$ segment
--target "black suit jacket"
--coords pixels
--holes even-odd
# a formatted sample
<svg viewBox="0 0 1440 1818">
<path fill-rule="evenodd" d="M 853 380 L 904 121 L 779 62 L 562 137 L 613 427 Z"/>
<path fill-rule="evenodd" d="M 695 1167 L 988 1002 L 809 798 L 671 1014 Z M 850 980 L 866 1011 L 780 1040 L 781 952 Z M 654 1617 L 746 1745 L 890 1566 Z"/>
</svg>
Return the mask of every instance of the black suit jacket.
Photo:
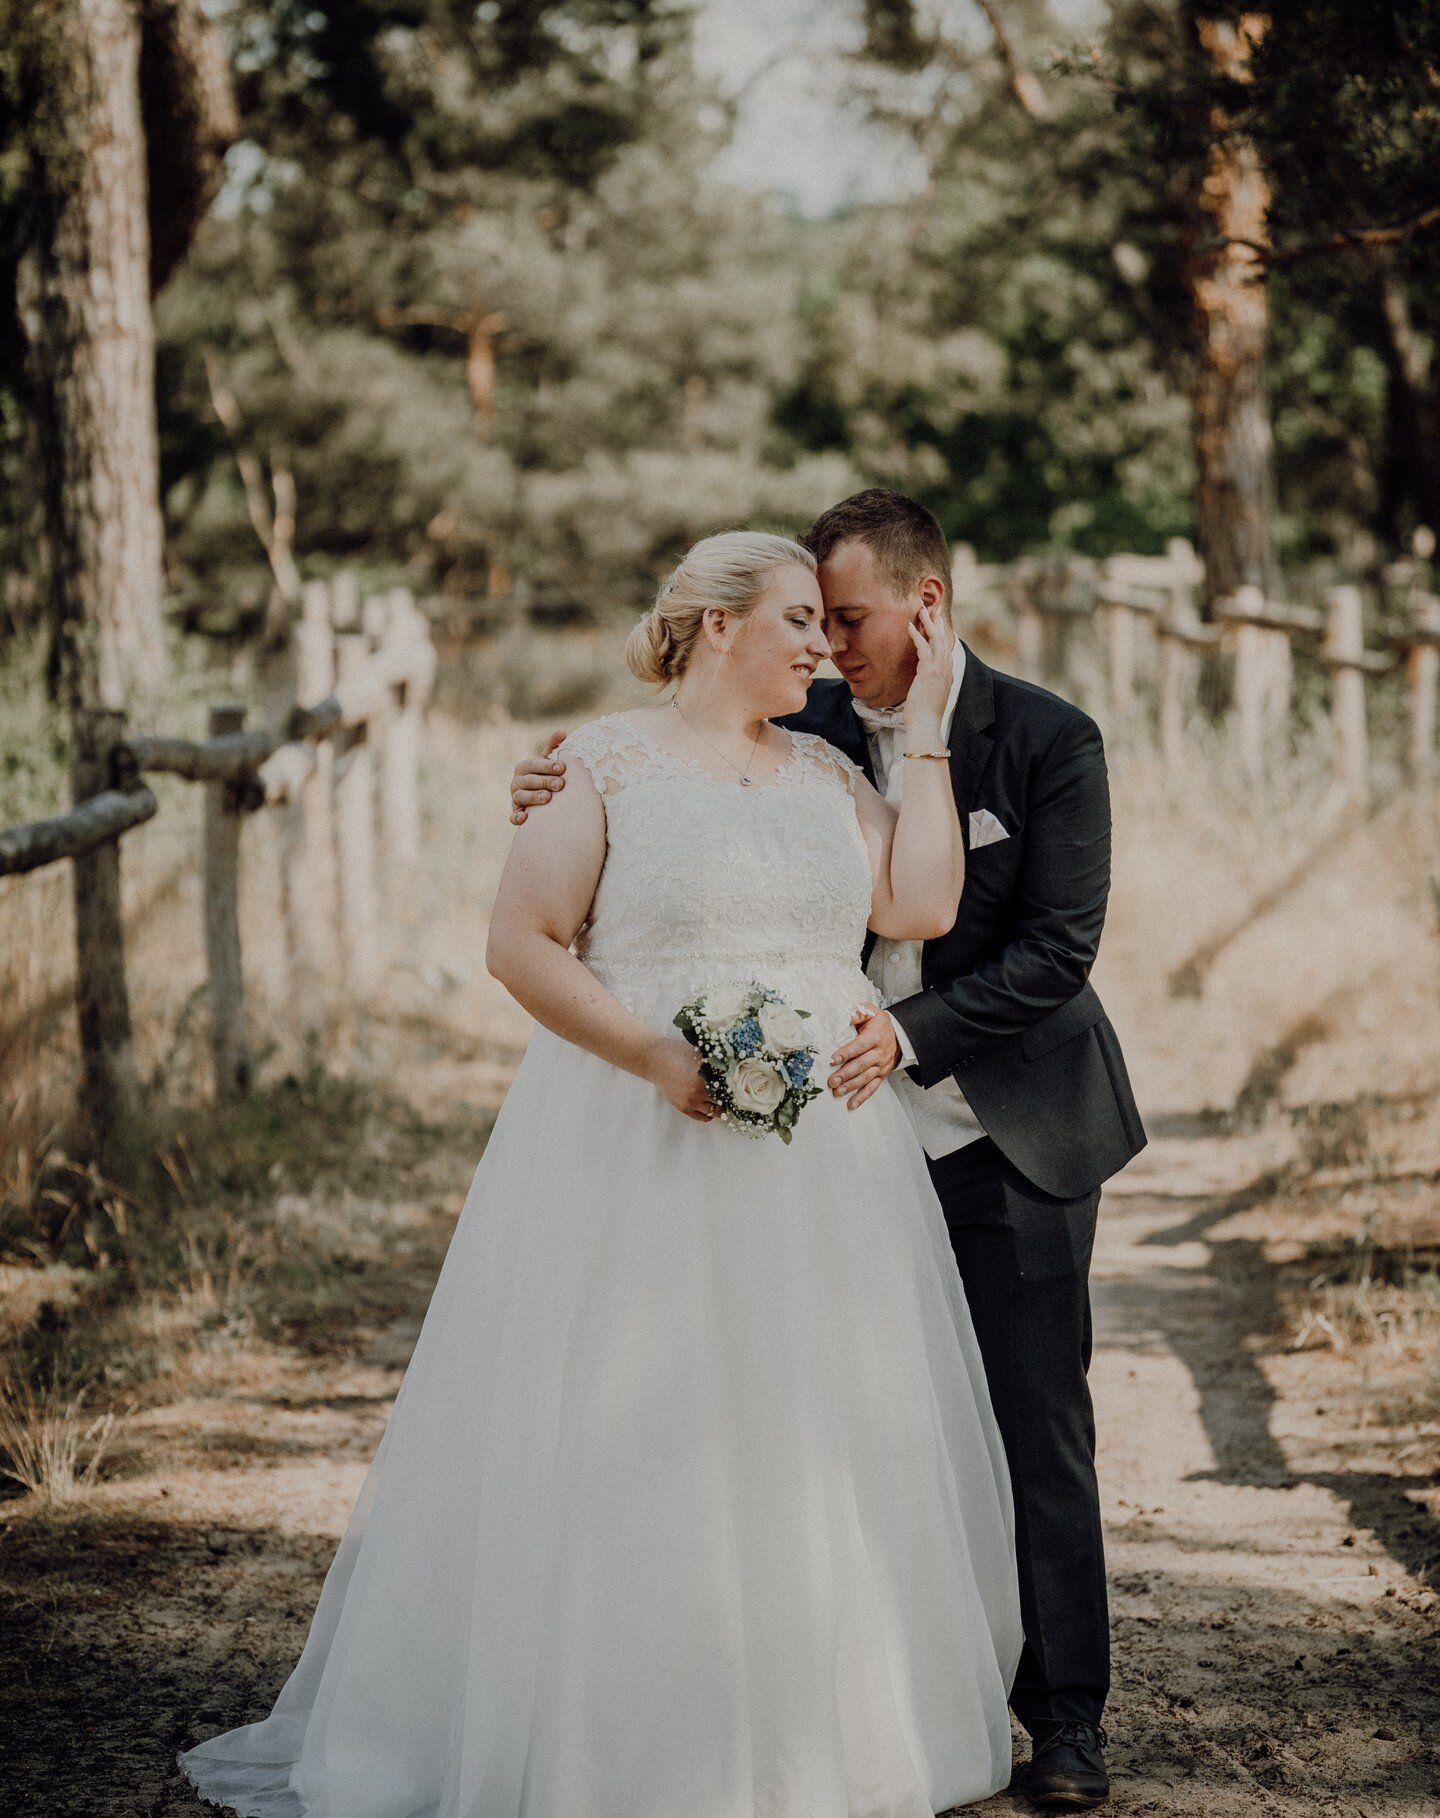
<svg viewBox="0 0 1440 1818">
<path fill-rule="evenodd" d="M 1090 716 L 1048 691 L 989 668 L 967 646 L 964 675 L 949 740 L 951 774 L 967 846 L 966 879 L 952 931 L 923 945 L 921 993 L 888 1007 L 910 1039 L 918 1062 L 911 1075 L 926 1087 L 953 1075 L 983 1128 L 1016 1169 L 1044 1193 L 1069 1200 L 1088 1195 L 1144 1146 L 1146 1139 L 1115 1033 L 1089 980 L 1103 924 L 1109 887 L 1111 822 L 1102 736 Z M 874 777 L 867 740 L 845 683 L 821 679 L 812 684 L 805 709 L 777 723 L 822 735 Z M 1009 836 L 969 851 L 969 815 L 982 807 L 997 817 Z"/>
</svg>

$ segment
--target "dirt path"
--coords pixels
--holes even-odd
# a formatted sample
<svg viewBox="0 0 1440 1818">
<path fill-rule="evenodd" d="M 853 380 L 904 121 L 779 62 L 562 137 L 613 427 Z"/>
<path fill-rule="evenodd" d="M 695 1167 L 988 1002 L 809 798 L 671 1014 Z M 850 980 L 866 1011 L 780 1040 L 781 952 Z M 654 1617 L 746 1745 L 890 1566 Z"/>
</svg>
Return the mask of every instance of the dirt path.
<svg viewBox="0 0 1440 1818">
<path fill-rule="evenodd" d="M 1254 853 L 1283 873 L 1305 803 L 1255 823 L 1244 805 L 1219 796 L 1179 814 L 1165 787 L 1136 771 L 1120 806 L 1116 890 L 1100 980 L 1148 1108 L 1153 1143 L 1105 1195 L 1093 1275 L 1098 1336 L 1093 1369 L 1113 1599 L 1116 1683 L 1109 1712 L 1117 1812 L 1193 1818 L 1272 1818 L 1331 1811 L 1349 1818 L 1421 1818 L 1440 1795 L 1440 1516 L 1440 1430 L 1432 1391 L 1385 1414 L 1382 1364 L 1329 1348 L 1296 1349 L 1289 1293 L 1312 1272 L 1315 1243 L 1434 1244 L 1435 1117 L 1405 1121 L 1407 1094 L 1428 1105 L 1439 1040 L 1433 1002 L 1414 982 L 1434 975 L 1433 893 L 1418 872 L 1376 887 L 1417 845 L 1386 824 L 1352 864 L 1317 875 L 1279 917 L 1260 921 L 1213 966 L 1202 1001 L 1171 997 L 1166 973 L 1255 894 Z M 477 1114 L 499 1102 L 527 1031 L 478 958 L 503 839 L 510 762 L 542 741 L 525 726 L 435 727 L 433 901 L 443 907 L 367 1031 L 369 1077 L 401 1082 L 424 1128 L 337 1118 L 327 1098 L 298 1132 L 287 1106 L 266 1139 L 324 1152 L 321 1185 L 297 1178 L 270 1206 L 349 1243 L 360 1217 L 368 1276 L 299 1256 L 289 1299 L 318 1355 L 219 1326 L 126 1430 L 116 1469 L 68 1513 L 47 1519 L 0 1501 L 0 1818 L 196 1818 L 202 1809 L 172 1764 L 177 1747 L 266 1714 L 302 1646 L 320 1586 L 396 1392 L 481 1143 Z M 1243 1139 L 1215 1136 L 1228 1108 L 1254 1100 L 1257 1080 L 1284 1111 Z M 1266 1192 L 1307 1142 L 1310 1198 L 1281 1203 Z M 1320 1014 L 1355 973 L 1355 953 L 1386 956 L 1356 1005 Z M 1354 1082 L 1394 1094 L 1390 1119 L 1364 1135 L 1371 1109 Z M 357 1305 L 375 1322 L 332 1345 L 327 1311 L 348 1317 Z M 982 1808 L 995 1814 L 1028 1810 L 1018 1789 Z"/>
<path fill-rule="evenodd" d="M 1332 1417 L 1322 1417 L 1325 1360 L 1278 1343 L 1275 1274 L 1252 1239 L 1233 1235 L 1240 1197 L 1222 1179 L 1238 1166 L 1223 1146 L 1160 1140 L 1107 1195 L 1095 1268 L 1097 1347 L 1094 1370 L 1114 1600 L 1116 1688 L 1109 1714 L 1118 1812 L 1230 1817 L 1327 1811 L 1376 1818 L 1433 1812 L 1439 1789 L 1440 1655 L 1433 1601 L 1415 1576 L 1435 1546 L 1421 1485 L 1366 1465 Z M 144 1468 L 103 1486 L 70 1518 L 42 1523 L 13 1508 L 0 1536 L 6 1664 L 0 1698 L 8 1815 L 174 1818 L 199 1810 L 171 1764 L 176 1746 L 264 1714 L 299 1651 L 319 1587 L 409 1354 L 446 1233 L 434 1227 L 426 1267 L 416 1255 L 414 1309 L 350 1354 L 315 1361 L 281 1350 L 237 1353 L 201 1396 L 150 1412 L 140 1424 Z M 983 1809 L 1026 1810 L 1017 1790 Z"/>
<path fill-rule="evenodd" d="M 1339 1423 L 1313 1398 L 1330 1394 L 1327 1359 L 1286 1349 L 1276 1308 L 1275 1273 L 1253 1240 L 1226 1234 L 1240 1195 L 1185 1192 L 1185 1160 L 1162 1141 L 1107 1198 L 1094 1274 L 1098 1345 L 1092 1373 L 1100 1428 L 1117 1683 L 1109 1714 L 1119 1811 L 1221 1817 L 1326 1811 L 1389 1818 L 1435 1811 L 1440 1787 L 1440 1657 L 1433 1603 L 1413 1574 L 1434 1551 L 1433 1530 L 1401 1477 L 1352 1467 Z"/>
</svg>

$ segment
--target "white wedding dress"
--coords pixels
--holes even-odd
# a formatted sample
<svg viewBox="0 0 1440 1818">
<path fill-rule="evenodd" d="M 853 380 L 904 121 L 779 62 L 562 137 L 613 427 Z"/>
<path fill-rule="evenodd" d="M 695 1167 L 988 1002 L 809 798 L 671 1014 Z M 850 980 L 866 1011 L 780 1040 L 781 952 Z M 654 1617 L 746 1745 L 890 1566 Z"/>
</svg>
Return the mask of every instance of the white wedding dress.
<svg viewBox="0 0 1440 1818">
<path fill-rule="evenodd" d="M 407 1372 L 318 1602 L 304 1649 L 269 1716 L 180 1753 L 181 1766 L 204 1798 L 255 1818 L 921 1818 L 1003 1788 L 1012 1764 L 1006 1698 L 1021 1646 L 1008 1478 L 963 1292 L 921 1151 L 898 1098 L 883 1090 L 853 1114 L 828 1093 L 803 1109 L 791 1146 L 682 1117 L 655 1087 L 537 1027 L 475 1174 Z M 821 1077 L 857 1003 L 874 995 L 858 964 L 872 890 L 848 760 L 801 734 L 776 779 L 746 787 L 661 751 L 642 721 L 616 714 L 572 734 L 562 754 L 587 766 L 604 796 L 610 847 L 579 954 L 609 989 L 659 1031 L 698 989 L 753 977 L 811 1013 Z"/>
</svg>

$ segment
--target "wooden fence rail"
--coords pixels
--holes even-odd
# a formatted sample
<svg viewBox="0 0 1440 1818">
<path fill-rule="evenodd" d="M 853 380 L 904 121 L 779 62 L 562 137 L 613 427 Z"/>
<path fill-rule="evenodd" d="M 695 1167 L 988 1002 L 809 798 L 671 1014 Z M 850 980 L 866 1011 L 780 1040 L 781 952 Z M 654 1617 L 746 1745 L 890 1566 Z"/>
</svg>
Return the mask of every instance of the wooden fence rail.
<svg viewBox="0 0 1440 1818">
<path fill-rule="evenodd" d="M 964 546 L 955 552 L 953 575 L 957 600 L 970 604 L 988 597 L 1004 600 L 1013 612 L 1020 669 L 1029 679 L 1065 685 L 1078 631 L 1087 626 L 1103 654 L 1111 712 L 1132 724 L 1139 709 L 1142 641 L 1153 645 L 1154 737 L 1168 765 L 1181 766 L 1203 665 L 1228 665 L 1231 734 L 1238 760 L 1247 776 L 1260 779 L 1276 735 L 1291 719 L 1295 645 L 1311 646 L 1328 676 L 1335 778 L 1344 797 L 1362 802 L 1369 797 L 1371 773 L 1366 683 L 1401 671 L 1408 720 L 1404 757 L 1409 781 L 1428 790 L 1437 772 L 1437 696 L 1440 692 L 1440 598 L 1428 590 L 1425 563 L 1400 563 L 1392 577 L 1401 587 L 1403 626 L 1385 633 L 1384 648 L 1366 648 L 1364 596 L 1357 585 L 1331 585 L 1322 608 L 1271 601 L 1256 587 L 1243 587 L 1218 604 L 1210 621 L 1202 621 L 1199 604 L 1204 569 L 1188 541 L 1174 539 L 1163 556 L 1116 555 L 1102 562 L 1022 560 L 1007 566 L 981 566 Z"/>
<path fill-rule="evenodd" d="M 403 588 L 360 602 L 348 577 L 307 586 L 294 640 L 295 703 L 280 729 L 247 729 L 242 705 L 212 705 L 205 740 L 126 733 L 120 714 L 86 713 L 77 718 L 73 808 L 46 821 L 0 831 L 0 875 L 23 873 L 66 860 L 73 864 L 76 917 L 76 999 L 81 1028 L 81 1102 L 99 1147 L 138 1110 L 120 904 L 120 844 L 125 833 L 157 813 L 157 799 L 144 776 L 167 772 L 204 788 L 202 859 L 203 910 L 214 1090 L 221 1099 L 247 1090 L 253 1069 L 245 1015 L 239 897 L 241 834 L 244 816 L 267 807 L 279 815 L 281 896 L 290 999 L 306 1040 L 317 1039 L 375 984 L 383 958 L 385 916 L 398 917 L 411 900 L 394 887 L 383 897 L 377 873 L 379 857 L 411 887 L 419 848 L 419 774 L 424 710 L 437 668 L 427 620 Z M 336 617 L 359 628 L 336 630 Z"/>
<path fill-rule="evenodd" d="M 126 733 L 118 715 L 96 712 L 77 721 L 73 808 L 51 820 L 0 831 L 0 876 L 70 862 L 76 909 L 76 992 L 83 1062 L 82 1101 L 101 1137 L 138 1104 L 120 917 L 119 858 L 123 835 L 158 812 L 146 775 L 167 772 L 204 788 L 204 922 L 215 1092 L 222 1098 L 246 1090 L 252 1067 L 245 1015 L 238 882 L 243 818 L 262 809 L 275 814 L 289 1002 L 306 1040 L 344 1031 L 351 1006 L 373 987 L 383 964 L 387 930 L 408 913 L 419 844 L 418 778 L 423 715 L 437 665 L 428 622 L 404 589 L 362 600 L 351 576 L 306 584 L 292 639 L 294 697 L 279 727 L 247 728 L 240 706 L 213 706 L 204 740 Z M 1422 791 L 1435 781 L 1440 700 L 1440 597 L 1432 589 L 1428 547 L 1386 575 L 1393 592 L 1382 648 L 1366 646 L 1364 596 L 1354 584 L 1329 587 L 1322 607 L 1270 601 L 1256 588 L 1242 588 L 1201 619 L 1202 566 L 1188 542 L 1176 538 L 1160 556 L 1117 554 L 1104 561 L 1031 559 L 985 567 L 963 546 L 954 551 L 954 586 L 961 606 L 998 598 L 1013 614 L 1021 673 L 1062 686 L 1085 637 L 1101 656 L 1112 715 L 1138 729 L 1153 712 L 1153 738 L 1168 765 L 1182 766 L 1204 674 L 1224 666 L 1233 747 L 1246 773 L 1258 779 L 1291 712 L 1295 646 L 1309 647 L 1327 674 L 1337 798 L 1363 803 L 1371 788 L 1367 684 L 1394 673 L 1402 677 L 1407 719 L 1404 755 L 1408 778 Z"/>
</svg>

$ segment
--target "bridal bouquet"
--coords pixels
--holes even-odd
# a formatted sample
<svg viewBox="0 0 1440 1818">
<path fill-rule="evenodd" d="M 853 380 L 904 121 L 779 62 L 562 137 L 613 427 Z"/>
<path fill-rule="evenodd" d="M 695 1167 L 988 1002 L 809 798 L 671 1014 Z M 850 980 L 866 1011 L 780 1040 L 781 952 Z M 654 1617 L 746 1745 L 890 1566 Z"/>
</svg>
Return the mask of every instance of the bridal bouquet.
<svg viewBox="0 0 1440 1818">
<path fill-rule="evenodd" d="M 807 1042 L 803 1023 L 810 1013 L 788 1005 L 774 991 L 754 982 L 727 986 L 701 994 L 677 1013 L 673 1023 L 701 1053 L 701 1073 L 710 1096 L 720 1108 L 721 1119 L 743 1133 L 757 1137 L 774 1132 L 788 1145 L 801 1108 L 822 1093 L 810 1080 L 817 1053 Z"/>
</svg>

